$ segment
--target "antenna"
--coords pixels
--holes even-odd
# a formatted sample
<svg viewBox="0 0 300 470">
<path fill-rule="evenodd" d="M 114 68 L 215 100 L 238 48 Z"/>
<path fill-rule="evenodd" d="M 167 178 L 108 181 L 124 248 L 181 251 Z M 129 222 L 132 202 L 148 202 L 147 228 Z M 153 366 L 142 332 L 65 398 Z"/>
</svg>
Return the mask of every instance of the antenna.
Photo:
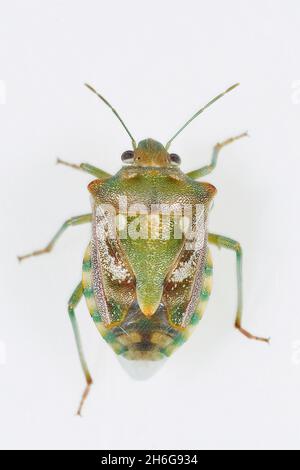
<svg viewBox="0 0 300 470">
<path fill-rule="evenodd" d="M 165 147 L 167 151 L 172 142 L 188 125 L 206 109 L 209 107 L 218 100 L 231 91 L 241 84 L 237 83 L 232 86 L 222 93 L 218 95 L 209 102 L 191 117 L 175 134 L 167 143 Z"/>
<path fill-rule="evenodd" d="M 119 120 L 129 136 L 132 142 L 133 148 L 135 150 L 137 146 L 135 140 L 129 130 L 120 116 L 117 112 L 107 100 L 101 95 L 90 85 L 86 83 L 85 82 L 85 86 L 91 91 L 95 94 L 109 107 Z"/>
</svg>

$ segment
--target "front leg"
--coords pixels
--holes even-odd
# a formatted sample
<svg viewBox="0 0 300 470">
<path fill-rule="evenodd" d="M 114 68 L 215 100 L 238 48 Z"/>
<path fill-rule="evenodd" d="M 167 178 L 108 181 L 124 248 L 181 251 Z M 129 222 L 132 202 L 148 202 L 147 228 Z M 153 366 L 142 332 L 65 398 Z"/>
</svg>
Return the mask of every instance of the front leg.
<svg viewBox="0 0 300 470">
<path fill-rule="evenodd" d="M 216 144 L 213 149 L 212 159 L 210 165 L 205 166 L 197 170 L 192 171 L 186 174 L 188 176 L 193 179 L 197 179 L 205 176 L 211 173 L 215 168 L 217 164 L 218 160 L 219 153 L 223 147 L 228 145 L 244 137 L 245 137 L 249 136 L 247 132 L 244 133 L 239 135 L 228 139 L 224 141 L 221 143 Z"/>
<path fill-rule="evenodd" d="M 111 175 L 103 170 L 102 170 L 87 163 L 75 164 L 69 163 L 62 160 L 58 158 L 57 160 L 57 164 L 61 164 L 74 169 L 83 171 L 96 177 L 97 178 L 102 179 L 106 179 L 110 177 L 111 177 Z"/>
<path fill-rule="evenodd" d="M 89 223 L 92 221 L 92 214 L 86 214 L 84 215 L 78 216 L 67 220 L 61 227 L 57 233 L 54 236 L 45 248 L 38 250 L 28 254 L 22 256 L 18 256 L 19 261 L 23 261 L 23 260 L 34 256 L 38 256 L 46 253 L 50 253 L 53 249 L 57 241 L 65 231 L 68 227 Z"/>
<path fill-rule="evenodd" d="M 213 244 L 221 248 L 226 248 L 235 251 L 236 255 L 237 269 L 237 276 L 238 298 L 238 305 L 236 318 L 235 323 L 235 327 L 244 335 L 248 338 L 269 343 L 270 339 L 255 336 L 250 333 L 242 327 L 243 300 L 243 292 L 242 273 L 242 269 L 243 255 L 241 245 L 236 241 L 229 238 L 214 234 L 209 234 L 208 239 L 209 243 Z"/>
</svg>

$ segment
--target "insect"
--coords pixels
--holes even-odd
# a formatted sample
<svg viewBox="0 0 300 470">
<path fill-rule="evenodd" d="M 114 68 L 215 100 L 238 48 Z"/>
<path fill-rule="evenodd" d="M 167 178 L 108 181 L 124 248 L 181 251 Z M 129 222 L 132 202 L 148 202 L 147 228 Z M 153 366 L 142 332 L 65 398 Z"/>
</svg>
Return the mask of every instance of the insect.
<svg viewBox="0 0 300 470">
<path fill-rule="evenodd" d="M 88 173 L 97 178 L 87 186 L 92 198 L 92 213 L 79 216 L 67 220 L 45 248 L 20 257 L 19 260 L 51 252 L 59 238 L 68 227 L 84 224 L 91 224 L 93 235 L 83 258 L 82 277 L 68 302 L 68 312 L 71 320 L 81 364 L 86 380 L 86 386 L 78 410 L 79 416 L 92 383 L 92 379 L 83 352 L 75 312 L 76 307 L 84 295 L 90 314 L 101 335 L 117 354 L 134 361 L 155 361 L 168 357 L 186 341 L 202 317 L 211 292 L 213 267 L 209 244 L 232 250 L 236 256 L 238 294 L 235 327 L 248 338 L 268 343 L 268 339 L 254 336 L 242 327 L 242 265 L 243 255 L 241 245 L 233 239 L 208 232 L 207 228 L 208 216 L 217 189 L 210 184 L 196 181 L 212 172 L 216 166 L 221 148 L 244 137 L 246 132 L 216 145 L 213 150 L 211 164 L 185 174 L 180 169 L 180 156 L 169 152 L 170 145 L 180 132 L 208 107 L 239 85 L 234 85 L 214 98 L 189 119 L 165 145 L 151 139 L 142 140 L 137 144 L 121 117 L 108 101 L 91 86 L 86 84 L 115 114 L 131 139 L 132 149 L 122 153 L 123 167 L 113 176 L 104 171 L 89 164 L 74 165 L 61 160 L 57 162 Z"/>
</svg>

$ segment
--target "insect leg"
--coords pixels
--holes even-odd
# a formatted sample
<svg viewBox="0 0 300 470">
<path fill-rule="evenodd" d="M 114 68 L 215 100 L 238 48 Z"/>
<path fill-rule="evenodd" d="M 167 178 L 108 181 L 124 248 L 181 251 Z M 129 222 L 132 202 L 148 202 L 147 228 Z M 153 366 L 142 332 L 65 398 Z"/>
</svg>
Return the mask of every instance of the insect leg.
<svg viewBox="0 0 300 470">
<path fill-rule="evenodd" d="M 90 390 L 90 388 L 93 382 L 83 353 L 80 336 L 78 325 L 75 314 L 75 309 L 80 301 L 82 297 L 83 293 L 83 287 L 81 281 L 73 293 L 69 301 L 68 306 L 68 311 L 70 319 L 72 324 L 73 330 L 75 336 L 76 344 L 79 355 L 80 361 L 86 380 L 87 384 L 81 399 L 79 407 L 77 411 L 77 415 L 81 416 L 81 410 Z"/>
<path fill-rule="evenodd" d="M 92 214 L 86 214 L 80 216 L 74 217 L 67 220 L 61 227 L 49 243 L 44 249 L 38 250 L 28 254 L 22 256 L 18 256 L 19 261 L 21 261 L 30 257 L 35 256 L 42 255 L 40 254 L 50 253 L 54 247 L 57 241 L 60 237 L 65 231 L 68 227 L 89 223 L 92 221 Z"/>
<path fill-rule="evenodd" d="M 107 178 L 109 178 L 111 175 L 103 170 L 102 170 L 87 163 L 75 164 L 69 163 L 64 161 L 60 159 L 57 159 L 57 164 L 61 164 L 69 167 L 75 169 L 83 171 L 96 177 L 100 179 Z"/>
<path fill-rule="evenodd" d="M 238 298 L 238 308 L 236 317 L 235 326 L 240 332 L 248 338 L 269 343 L 269 339 L 255 336 L 245 330 L 242 326 L 243 297 L 242 272 L 243 252 L 240 244 L 236 241 L 229 238 L 218 235 L 213 234 L 209 234 L 208 239 L 209 243 L 216 245 L 220 248 L 224 248 L 234 250 L 236 254 L 237 270 L 237 276 Z"/>
<path fill-rule="evenodd" d="M 186 174 L 188 176 L 193 179 L 197 179 L 205 176 L 212 172 L 215 168 L 217 164 L 220 150 L 225 146 L 234 142 L 244 137 L 248 136 L 247 132 L 244 133 L 239 135 L 228 139 L 221 143 L 216 144 L 213 149 L 212 159 L 210 165 L 205 166 L 197 170 L 192 171 Z"/>
</svg>

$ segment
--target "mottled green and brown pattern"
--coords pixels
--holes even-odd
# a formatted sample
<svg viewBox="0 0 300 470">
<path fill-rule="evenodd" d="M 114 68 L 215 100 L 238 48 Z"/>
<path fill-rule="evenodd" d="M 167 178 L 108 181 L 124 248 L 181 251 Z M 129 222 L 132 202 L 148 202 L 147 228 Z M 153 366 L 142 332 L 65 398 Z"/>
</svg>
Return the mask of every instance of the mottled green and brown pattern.
<svg viewBox="0 0 300 470">
<path fill-rule="evenodd" d="M 173 136 L 165 146 L 152 139 L 143 140 L 137 145 L 132 135 L 120 116 L 110 103 L 91 86 L 87 85 L 115 114 L 131 139 L 133 150 L 122 153 L 122 160 L 125 164 L 117 174 L 111 175 L 104 170 L 84 162 L 79 165 L 58 161 L 70 167 L 82 170 L 98 178 L 90 183 L 89 190 L 92 197 L 92 213 L 73 217 L 64 223 L 45 248 L 20 257 L 19 260 L 51 252 L 63 232 L 69 227 L 87 223 L 92 223 L 92 236 L 84 257 L 82 281 L 78 284 L 69 301 L 68 308 L 82 368 L 85 375 L 86 385 L 78 411 L 79 415 L 92 383 L 92 379 L 82 348 L 75 310 L 81 298 L 85 296 L 89 311 L 101 335 L 117 354 L 131 360 L 156 361 L 169 356 L 186 341 L 202 317 L 211 292 L 213 267 L 208 243 L 235 251 L 236 257 L 237 281 L 237 307 L 235 326 L 242 334 L 251 339 L 268 342 L 267 338 L 259 337 L 248 332 L 242 325 L 243 296 L 242 289 L 242 266 L 243 256 L 241 245 L 233 239 L 208 232 L 207 223 L 212 201 L 216 193 L 216 188 L 210 184 L 196 181 L 212 172 L 216 166 L 220 150 L 225 146 L 248 135 L 244 133 L 219 143 L 214 147 L 210 164 L 185 174 L 180 169 L 180 156 L 169 152 L 170 144 L 189 123 L 224 95 L 236 88 L 236 84 L 211 100 L 188 120 Z M 186 231 L 180 239 L 173 233 L 169 238 L 149 236 L 148 229 L 152 227 L 152 208 L 161 204 L 175 208 L 170 218 L 170 228 L 175 229 L 177 221 L 176 207 L 200 207 L 204 210 L 200 218 L 198 213 L 189 219 L 193 233 L 199 219 L 203 222 L 203 243 L 198 243 L 200 238 L 195 234 L 194 249 L 187 245 L 191 242 Z M 134 225 L 136 215 L 120 205 L 120 197 L 125 197 L 127 205 L 131 208 L 134 203 L 145 207 L 145 225 L 148 236 L 142 237 L 123 236 L 120 220 L 128 227 Z M 160 235 L 163 225 L 155 212 L 154 228 Z M 110 236 L 111 220 L 118 226 L 116 238 Z M 109 218 L 103 206 L 108 206 L 113 209 L 113 219 Z"/>
<path fill-rule="evenodd" d="M 93 288 L 92 276 L 91 247 L 89 244 L 84 257 L 83 266 L 83 285 L 84 293 L 90 314 L 95 323 L 98 330 L 103 338 L 112 348 L 116 354 L 121 355 L 128 359 L 139 360 L 158 360 L 170 355 L 181 345 L 187 340 L 202 317 L 211 293 L 213 268 L 210 252 L 208 254 L 204 270 L 204 280 L 202 289 L 194 312 L 187 327 L 183 328 L 178 328 L 171 326 L 166 315 L 166 311 L 163 306 L 159 307 L 153 316 L 149 317 L 143 315 L 137 303 L 134 303 L 124 319 L 118 318 L 119 310 L 117 305 L 113 306 L 117 320 L 109 326 L 105 326 L 100 313 L 97 309 Z"/>
<path fill-rule="evenodd" d="M 168 355 L 186 340 L 203 311 L 204 306 L 210 294 L 211 262 L 208 252 L 206 223 L 212 200 L 216 192 L 215 187 L 207 183 L 198 183 L 183 173 L 178 166 L 174 167 L 171 163 L 169 154 L 161 144 L 150 139 L 141 142 L 134 153 L 135 164 L 123 167 L 116 175 L 110 178 L 93 181 L 89 186 L 93 207 L 92 240 L 85 257 L 84 264 L 83 286 L 89 309 L 102 335 L 111 345 L 117 354 L 122 354 L 129 359 L 139 359 L 156 360 Z M 161 208 L 161 204 L 169 208 L 174 206 L 174 210 L 170 216 L 170 228 L 174 229 L 176 222 L 175 208 L 180 206 L 182 215 L 184 207 L 201 207 L 203 220 L 203 241 L 197 249 L 187 246 L 192 241 L 184 236 L 176 237 L 173 229 L 167 238 L 151 236 L 152 219 L 149 215 L 155 206 Z M 124 238 L 119 230 L 115 238 L 111 236 L 112 219 L 108 219 L 103 207 L 113 208 L 114 220 L 120 217 L 126 218 L 127 230 L 134 220 L 128 212 L 135 204 L 145 208 L 146 225 L 147 229 L 146 237 L 131 237 L 129 231 Z M 126 210 L 120 206 L 120 196 L 126 199 Z M 192 225 L 196 225 L 195 214 L 189 219 Z M 158 231 L 162 230 L 162 222 L 159 218 Z"/>
</svg>

